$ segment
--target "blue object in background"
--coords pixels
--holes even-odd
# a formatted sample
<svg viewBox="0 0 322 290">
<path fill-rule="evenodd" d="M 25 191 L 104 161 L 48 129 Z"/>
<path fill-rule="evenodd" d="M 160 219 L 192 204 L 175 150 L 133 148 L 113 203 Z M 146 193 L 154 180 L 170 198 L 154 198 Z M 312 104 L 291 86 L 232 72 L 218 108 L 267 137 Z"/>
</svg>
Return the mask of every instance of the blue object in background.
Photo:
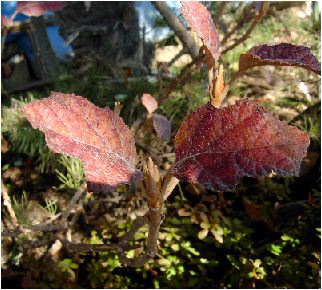
<svg viewBox="0 0 322 290">
<path fill-rule="evenodd" d="M 11 17 L 14 13 L 16 9 L 17 1 L 1 1 L 1 15 L 2 15 L 8 18 L 12 18 Z M 20 13 L 18 13 L 13 20 L 16 21 L 23 21 L 29 18 L 31 18 L 30 17 Z"/>
<path fill-rule="evenodd" d="M 71 46 L 67 45 L 65 41 L 59 33 L 59 26 L 48 26 L 47 31 L 48 37 L 52 47 L 58 59 L 62 61 L 66 61 L 70 59 L 73 54 L 73 50 Z M 33 62 L 35 61 L 35 57 L 33 49 L 32 44 L 26 32 L 21 32 L 15 33 L 9 32 L 6 38 L 6 43 L 15 42 L 18 46 L 27 56 L 30 61 Z M 17 1 L 1 1 L 1 15 L 10 18 L 14 13 L 16 9 Z M 20 13 L 15 16 L 14 21 L 22 22 L 30 18 L 30 17 Z M 46 16 L 54 15 L 54 12 L 48 12 L 43 15 L 46 20 Z"/>
<path fill-rule="evenodd" d="M 73 55 L 73 50 L 71 46 L 65 42 L 65 41 L 59 33 L 59 27 L 57 26 L 51 26 L 47 27 L 47 33 L 52 47 L 58 59 L 62 61 L 67 61 L 71 59 Z"/>
</svg>

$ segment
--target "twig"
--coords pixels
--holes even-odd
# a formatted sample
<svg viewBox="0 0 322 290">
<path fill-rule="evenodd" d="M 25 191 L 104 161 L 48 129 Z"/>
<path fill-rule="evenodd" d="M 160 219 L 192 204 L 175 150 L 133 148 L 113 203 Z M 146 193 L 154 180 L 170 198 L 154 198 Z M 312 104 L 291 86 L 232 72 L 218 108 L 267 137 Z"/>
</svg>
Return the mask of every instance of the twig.
<svg viewBox="0 0 322 290">
<path fill-rule="evenodd" d="M 139 217 L 133 222 L 133 223 L 129 231 L 120 239 L 120 243 L 122 244 L 126 244 L 134 235 L 139 229 L 149 222 L 148 217 L 147 219 L 148 214 L 143 215 L 145 216 Z"/>
<path fill-rule="evenodd" d="M 269 6 L 269 2 L 263 2 L 261 9 L 259 12 L 259 15 L 255 16 L 255 17 L 251 25 L 248 29 L 245 34 L 234 43 L 222 51 L 222 54 L 224 54 L 231 50 L 243 42 L 249 37 L 251 33 L 255 28 L 257 24 L 261 21 L 264 16 L 265 16 Z"/>
<path fill-rule="evenodd" d="M 67 220 L 72 211 L 75 207 L 78 201 L 81 197 L 84 192 L 86 187 L 86 183 L 83 183 L 80 188 L 76 191 L 63 215 L 62 218 L 63 223 L 67 223 Z"/>
<path fill-rule="evenodd" d="M 64 225 L 56 224 L 38 224 L 40 225 L 26 226 L 22 226 L 16 229 L 10 230 L 5 230 L 1 232 L 1 237 L 16 237 L 20 235 L 21 234 L 25 234 L 38 231 L 45 232 L 59 231 L 66 230 L 66 227 L 62 226 Z"/>
<path fill-rule="evenodd" d="M 245 24 L 251 20 L 254 14 L 252 13 L 251 12 L 251 8 L 253 4 L 254 3 L 250 3 L 244 10 L 244 12 L 241 18 L 238 22 L 224 37 L 221 42 L 222 47 L 224 45 L 225 45 L 228 40 L 234 33 L 242 28 Z M 246 13 L 246 17 L 245 15 Z"/>
<path fill-rule="evenodd" d="M 203 61 L 203 60 L 205 56 L 206 55 L 202 54 L 193 60 L 182 69 L 180 73 L 175 79 L 170 82 L 165 92 L 161 97 L 159 100 L 160 102 L 161 103 L 165 101 L 173 90 L 181 83 L 185 80 L 190 72 L 192 67 Z"/>
<path fill-rule="evenodd" d="M 243 73 L 244 72 L 238 71 L 231 77 L 231 78 L 229 82 L 228 83 L 228 84 L 231 88 L 232 84 L 233 83 L 234 83 L 236 79 L 240 77 Z"/>
<path fill-rule="evenodd" d="M 85 252 L 98 252 L 112 250 L 117 250 L 121 262 L 133 267 L 137 267 L 142 266 L 157 254 L 158 249 L 157 244 L 160 226 L 163 220 L 163 216 L 161 212 L 163 201 L 172 192 L 178 181 L 170 175 L 163 180 L 163 185 L 157 166 L 154 165 L 150 157 L 144 166 L 144 179 L 143 183 L 147 194 L 147 198 L 149 209 L 147 213 L 142 217 L 137 218 L 133 223 L 129 231 L 122 237 L 118 243 L 110 244 L 95 244 L 73 243 L 67 239 L 59 237 L 57 233 L 32 242 L 34 247 L 40 247 L 48 244 L 58 239 L 67 250 Z M 43 224 L 26 227 L 2 232 L 2 237 L 15 237 L 23 233 L 27 233 L 37 231 L 48 232 L 57 231 L 66 231 L 69 227 L 67 221 L 68 217 L 80 198 L 85 189 L 84 183 L 79 190 L 75 193 L 62 217 L 63 225 Z M 148 225 L 148 235 L 146 249 L 146 253 L 138 257 L 130 259 L 127 257 L 125 252 L 142 246 L 136 245 L 132 246 L 128 244 L 138 230 L 147 223 Z"/>
<path fill-rule="evenodd" d="M 219 23 L 223 12 L 227 4 L 227 2 L 226 1 L 222 1 L 217 11 L 215 16 L 214 23 L 215 26 L 219 24 L 217 23 Z"/>
<path fill-rule="evenodd" d="M 67 230 L 68 226 L 67 220 L 71 212 L 75 207 L 79 199 L 84 192 L 86 184 L 84 183 L 76 192 L 69 204 L 68 207 L 62 216 L 62 224 L 49 224 L 49 222 L 52 222 L 61 216 L 57 214 L 54 218 L 49 221 L 40 224 L 29 226 L 21 226 L 15 229 L 11 230 L 4 230 L 1 234 L 2 237 L 16 237 L 22 234 L 27 234 L 27 233 L 40 231 L 42 232 L 63 231 Z M 4 205 L 8 206 L 8 201 L 5 199 L 9 198 L 6 188 L 2 181 L 2 192 L 4 199 Z M 16 226 L 19 226 L 15 216 L 14 212 L 11 207 L 11 203 L 10 202 L 11 213 L 10 215 L 14 214 L 15 222 Z"/>
<path fill-rule="evenodd" d="M 183 55 L 187 53 L 187 50 L 184 48 L 182 49 L 169 61 L 168 66 L 169 67 L 173 64 Z"/>
<path fill-rule="evenodd" d="M 98 34 L 104 33 L 107 31 L 107 27 L 103 26 L 96 26 L 84 25 L 79 28 L 75 30 L 76 29 L 69 30 L 66 32 L 70 34 L 67 37 L 66 45 L 70 45 L 81 33 L 85 32 L 89 32 L 95 35 Z"/>
<path fill-rule="evenodd" d="M 12 220 L 14 226 L 17 226 L 18 224 L 18 222 L 14 211 L 11 205 L 11 201 L 9 195 L 8 190 L 3 181 L 4 180 L 1 180 L 1 184 L 2 190 L 1 189 L 3 199 L 3 203 L 5 207 L 6 206 L 8 212 Z"/>
<path fill-rule="evenodd" d="M 73 243 L 69 241 L 64 239 L 60 239 L 61 242 L 66 249 L 70 251 L 89 252 L 99 252 L 112 250 L 116 250 L 120 249 L 121 246 L 118 243 L 114 244 L 93 244 L 77 243 Z"/>
</svg>

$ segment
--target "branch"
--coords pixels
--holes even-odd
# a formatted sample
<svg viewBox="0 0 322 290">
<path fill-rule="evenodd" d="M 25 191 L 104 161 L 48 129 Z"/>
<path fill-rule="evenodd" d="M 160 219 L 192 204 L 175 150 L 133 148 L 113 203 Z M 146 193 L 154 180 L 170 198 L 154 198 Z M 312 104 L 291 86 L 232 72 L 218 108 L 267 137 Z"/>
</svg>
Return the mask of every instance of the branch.
<svg viewBox="0 0 322 290">
<path fill-rule="evenodd" d="M 241 18 L 238 22 L 224 37 L 221 42 L 221 45 L 224 46 L 229 38 L 237 31 L 239 30 L 247 23 L 252 19 L 254 15 L 251 11 L 253 3 L 250 3 L 246 8 L 245 6 L 244 12 Z"/>
<path fill-rule="evenodd" d="M 139 229 L 149 222 L 148 218 L 146 213 L 143 217 L 138 217 L 133 223 L 129 231 L 120 239 L 120 243 L 122 244 L 126 244 L 134 235 Z"/>
<path fill-rule="evenodd" d="M 256 16 L 253 21 L 251 25 L 243 36 L 240 38 L 233 44 L 222 51 L 222 54 L 224 54 L 231 50 L 246 40 L 250 35 L 256 26 L 262 19 L 266 14 L 267 11 L 269 7 L 269 2 L 263 2 L 261 9 L 259 12 L 259 15 Z"/>
<path fill-rule="evenodd" d="M 185 48 L 182 49 L 169 61 L 168 66 L 169 67 L 173 64 L 183 55 L 187 53 L 187 49 Z"/>
<path fill-rule="evenodd" d="M 107 31 L 107 27 L 103 26 L 98 26 L 84 25 L 79 28 L 75 30 L 76 29 L 68 30 L 67 33 L 69 34 L 66 38 L 66 45 L 70 45 L 81 33 L 85 32 L 89 32 L 95 35 L 104 33 Z"/>
<path fill-rule="evenodd" d="M 158 10 L 165 20 L 169 26 L 175 33 L 179 38 L 185 47 L 186 47 L 193 59 L 198 57 L 199 53 L 199 48 L 190 34 L 179 20 L 178 18 L 171 10 L 167 5 L 166 2 L 158 1 L 151 1 L 151 4 Z"/>
<path fill-rule="evenodd" d="M 70 251 L 87 252 L 99 252 L 113 250 L 118 250 L 121 246 L 118 244 L 93 244 L 77 243 L 73 243 L 67 240 L 60 239 L 61 242 L 66 249 Z"/>
<path fill-rule="evenodd" d="M 40 225 L 26 226 L 22 226 L 16 229 L 10 230 L 5 230 L 1 232 L 1 237 L 17 237 L 22 234 L 27 234 L 33 232 L 41 231 L 42 232 L 62 231 L 68 229 L 64 226 L 59 224 L 38 224 Z"/>
<path fill-rule="evenodd" d="M 86 183 L 83 183 L 80 188 L 76 191 L 63 215 L 62 218 L 63 223 L 67 223 L 67 220 L 69 216 L 75 207 L 78 201 L 81 197 L 82 195 L 86 190 Z"/>
<path fill-rule="evenodd" d="M 97 252 L 113 250 L 117 251 L 121 262 L 132 267 L 138 267 L 143 265 L 156 255 L 158 249 L 157 244 L 160 226 L 163 220 L 163 216 L 161 212 L 163 202 L 170 194 L 179 181 L 169 173 L 163 181 L 161 178 L 157 166 L 154 165 L 150 157 L 144 165 L 144 176 L 143 187 L 147 195 L 147 200 L 149 208 L 148 212 L 142 217 L 137 218 L 133 223 L 129 231 L 122 237 L 118 243 L 110 244 L 96 244 L 74 243 L 60 237 L 58 237 L 58 233 L 50 236 L 46 238 L 42 238 L 32 242 L 34 247 L 39 247 L 59 239 L 64 247 L 68 250 L 72 251 L 89 252 Z M 9 231 L 2 232 L 2 237 L 15 237 L 21 234 L 36 231 L 53 231 L 66 230 L 70 228 L 67 221 L 68 217 L 80 198 L 85 189 L 84 183 L 71 200 L 68 207 L 62 217 L 63 225 L 42 224 Z M 138 257 L 130 259 L 126 256 L 125 252 L 142 246 L 138 245 L 130 246 L 129 242 L 134 236 L 137 231 L 146 224 L 148 224 L 148 235 L 146 249 L 146 253 Z"/>
<path fill-rule="evenodd" d="M 166 90 L 163 94 L 159 100 L 160 102 L 161 103 L 165 101 L 173 90 L 181 83 L 183 83 L 191 71 L 192 67 L 203 61 L 205 56 L 206 55 L 202 54 L 200 55 L 188 64 L 182 69 L 180 73 L 175 79 L 170 82 Z"/>
<path fill-rule="evenodd" d="M 231 78 L 229 82 L 228 83 L 229 86 L 231 87 L 233 83 L 234 83 L 236 79 L 240 77 L 244 72 L 242 72 L 238 70 Z"/>
<path fill-rule="evenodd" d="M 220 21 L 221 17 L 226 6 L 228 2 L 227 1 L 223 1 L 223 3 L 222 1 L 216 13 L 214 21 L 214 25 L 217 26 Z"/>
</svg>

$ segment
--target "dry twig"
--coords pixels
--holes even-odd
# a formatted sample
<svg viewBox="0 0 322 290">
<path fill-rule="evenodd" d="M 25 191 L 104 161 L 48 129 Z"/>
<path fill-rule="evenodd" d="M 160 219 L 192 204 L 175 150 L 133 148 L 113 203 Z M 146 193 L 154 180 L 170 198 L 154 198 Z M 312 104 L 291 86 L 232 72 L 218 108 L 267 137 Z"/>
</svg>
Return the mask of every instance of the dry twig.
<svg viewBox="0 0 322 290">
<path fill-rule="evenodd" d="M 3 181 L 2 179 L 1 184 L 1 189 L 3 200 L 3 205 L 6 207 L 9 214 L 12 220 L 14 226 L 18 226 L 18 222 L 14 211 L 12 207 L 11 202 L 9 195 L 8 190 Z"/>
<path fill-rule="evenodd" d="M 251 25 L 243 36 L 235 41 L 235 43 L 234 43 L 222 51 L 222 54 L 224 54 L 231 50 L 243 42 L 249 37 L 251 33 L 255 28 L 257 24 L 261 21 L 266 14 L 268 10 L 269 6 L 269 2 L 263 2 L 263 3 L 260 10 L 258 15 L 256 16 L 255 17 Z"/>
<path fill-rule="evenodd" d="M 34 248 L 48 245 L 55 242 L 58 239 L 67 250 L 85 252 L 97 252 L 115 250 L 118 252 L 120 261 L 125 264 L 132 267 L 142 266 L 157 254 L 157 243 L 160 226 L 163 220 L 163 216 L 161 212 L 163 202 L 170 194 L 178 182 L 176 178 L 169 174 L 163 181 L 161 178 L 157 166 L 154 165 L 150 157 L 144 165 L 144 180 L 143 182 L 149 208 L 148 212 L 142 217 L 138 217 L 133 223 L 129 231 L 122 237 L 118 243 L 108 244 L 96 244 L 74 243 L 58 235 L 58 233 L 49 235 L 46 237 L 31 242 Z M 60 231 L 66 231 L 71 229 L 71 223 L 68 223 L 67 219 L 77 204 L 85 190 L 85 184 L 83 184 L 79 190 L 75 193 L 62 217 L 62 224 L 43 224 L 26 227 L 22 227 L 12 230 L 2 232 L 2 237 L 16 237 L 24 233 L 29 233 L 37 231 L 47 232 Z M 138 245 L 130 246 L 129 242 L 134 236 L 137 231 L 146 224 L 148 224 L 148 235 L 146 249 L 146 253 L 138 257 L 130 259 L 126 256 L 125 252 L 142 246 Z"/>
</svg>

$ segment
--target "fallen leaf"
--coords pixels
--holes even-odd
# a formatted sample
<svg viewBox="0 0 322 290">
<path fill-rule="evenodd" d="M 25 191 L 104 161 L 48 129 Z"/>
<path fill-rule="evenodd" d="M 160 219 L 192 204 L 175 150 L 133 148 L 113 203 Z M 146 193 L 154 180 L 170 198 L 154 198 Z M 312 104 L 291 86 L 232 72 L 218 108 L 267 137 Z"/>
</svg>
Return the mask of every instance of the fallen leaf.
<svg viewBox="0 0 322 290">
<path fill-rule="evenodd" d="M 232 191 L 243 176 L 257 176 L 268 175 L 273 171 L 283 176 L 298 176 L 301 162 L 306 155 L 306 151 L 309 144 L 309 138 L 307 134 L 290 125 L 277 119 L 253 101 L 247 99 L 238 102 L 234 105 L 218 110 L 209 103 L 189 115 L 181 125 L 175 138 L 176 162 L 172 171 L 178 179 L 200 184 L 217 191 Z"/>
<path fill-rule="evenodd" d="M 178 215 L 181 216 L 185 217 L 190 216 L 191 216 L 191 212 L 189 211 L 185 208 L 182 208 L 178 209 Z"/>
<path fill-rule="evenodd" d="M 245 210 L 246 214 L 250 217 L 251 220 L 256 220 L 254 221 L 262 220 L 263 218 L 262 210 L 262 206 L 256 204 L 248 199 L 244 197 L 243 199 L 243 203 Z"/>
<path fill-rule="evenodd" d="M 142 98 L 141 99 L 142 103 L 148 111 L 149 114 L 152 114 L 158 107 L 158 103 L 154 97 L 152 95 L 148 94 L 143 94 Z"/>
<path fill-rule="evenodd" d="M 62 153 L 72 156 L 77 157 L 84 162 L 85 175 L 88 185 L 89 191 L 111 191 L 120 185 L 134 182 L 142 178 L 142 173 L 135 168 L 135 164 L 136 152 L 134 140 L 128 127 L 126 126 L 121 118 L 108 108 L 100 108 L 94 105 L 85 98 L 71 94 L 65 94 L 56 92 L 52 92 L 50 96 L 42 100 L 36 100 L 24 106 L 22 110 L 25 117 L 29 120 L 33 127 L 40 130 L 45 133 L 46 141 L 49 148 L 56 153 Z"/>
<path fill-rule="evenodd" d="M 213 235 L 215 239 L 216 240 L 220 243 L 222 244 L 223 242 L 223 236 L 224 232 L 222 228 L 217 224 L 215 224 L 210 230 L 210 231 Z"/>
<path fill-rule="evenodd" d="M 278 66 L 296 66 L 304 68 L 313 72 L 320 75 L 321 73 L 321 65 L 308 47 L 294 45 L 287 43 L 281 43 L 281 44 L 269 46 L 270 45 L 261 45 L 253 47 L 249 51 L 244 54 L 240 54 L 239 65 L 239 70 L 242 71 L 249 69 L 255 66 L 271 65 Z"/>
<path fill-rule="evenodd" d="M 169 139 L 171 134 L 171 123 L 165 116 L 158 114 L 154 113 L 153 116 L 153 125 L 156 132 L 159 138 L 163 141 L 165 141 Z"/>
<path fill-rule="evenodd" d="M 220 44 L 219 37 L 214 24 L 210 13 L 207 8 L 203 4 L 196 1 L 182 1 L 181 12 L 187 21 L 189 25 L 197 34 L 201 38 L 203 42 L 206 47 L 206 54 L 208 69 L 211 69 L 216 61 L 219 59 L 220 53 Z"/>
<path fill-rule="evenodd" d="M 207 229 L 202 229 L 200 232 L 199 230 L 198 237 L 201 241 L 202 240 L 206 238 L 208 234 L 209 230 Z"/>
</svg>

